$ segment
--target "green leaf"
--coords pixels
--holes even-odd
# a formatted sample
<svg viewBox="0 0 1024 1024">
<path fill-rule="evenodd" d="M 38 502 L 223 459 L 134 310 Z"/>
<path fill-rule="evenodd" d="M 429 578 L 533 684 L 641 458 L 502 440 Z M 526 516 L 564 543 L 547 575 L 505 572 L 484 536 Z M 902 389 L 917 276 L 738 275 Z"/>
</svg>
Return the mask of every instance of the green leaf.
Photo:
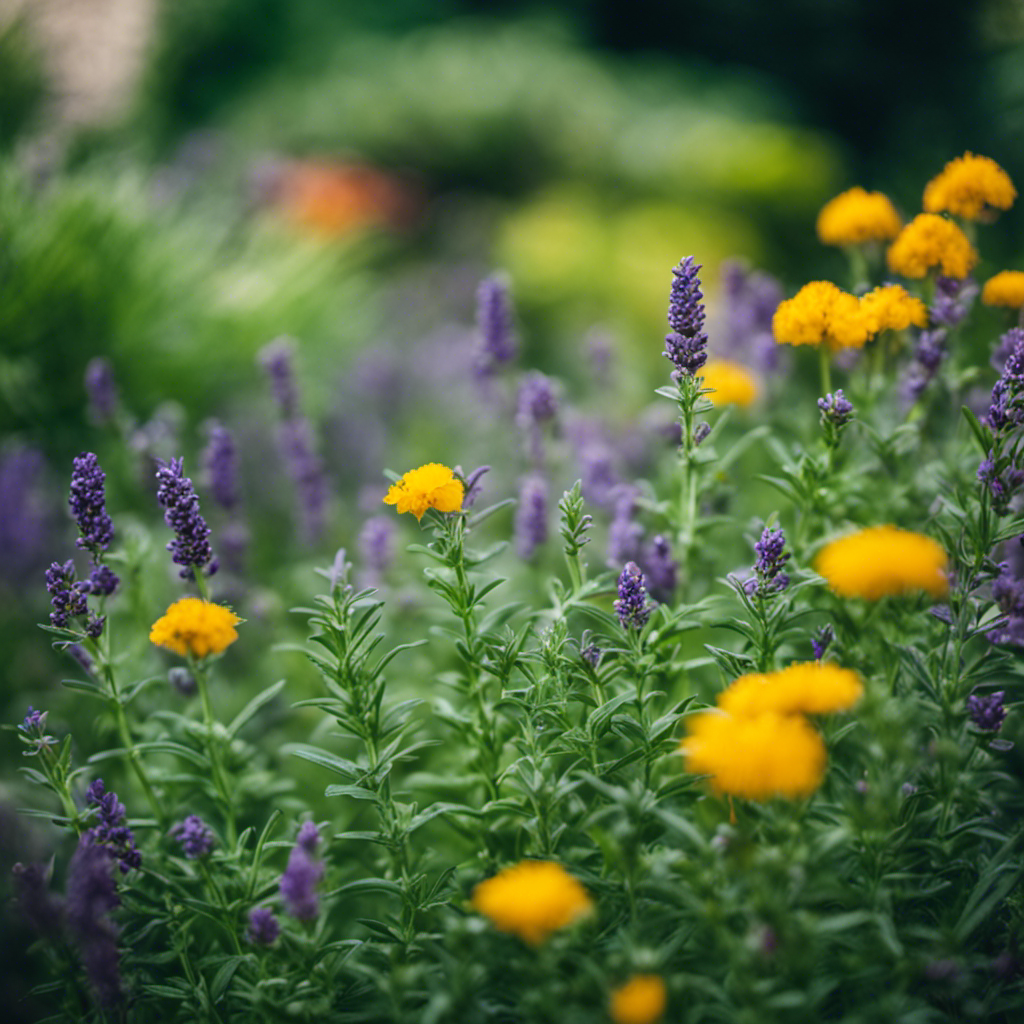
<svg viewBox="0 0 1024 1024">
<path fill-rule="evenodd" d="M 282 679 L 268 687 L 256 696 L 241 710 L 228 727 L 227 731 L 229 738 L 234 738 L 240 729 L 252 719 L 261 708 L 279 694 L 286 684 L 286 680 Z"/>
<path fill-rule="evenodd" d="M 379 802 L 379 795 L 375 792 L 359 786 L 335 784 L 331 784 L 326 787 L 325 792 L 325 796 L 329 797 L 342 796 L 348 796 L 359 800 Z"/>
<path fill-rule="evenodd" d="M 366 771 L 353 762 L 312 747 L 295 746 L 286 748 L 287 752 L 328 769 L 353 781 L 366 775 Z"/>
<path fill-rule="evenodd" d="M 247 958 L 243 956 L 233 956 L 221 966 L 210 985 L 210 997 L 214 1003 L 219 1002 L 225 993 L 236 971 Z"/>
<path fill-rule="evenodd" d="M 980 423 L 977 417 L 971 409 L 963 405 L 960 410 L 980 448 L 982 455 L 986 457 L 993 448 L 993 439 L 991 431 Z"/>
<path fill-rule="evenodd" d="M 190 762 L 201 768 L 209 768 L 210 763 L 207 757 L 199 752 L 178 743 L 167 740 L 159 740 L 140 743 L 136 745 L 137 750 L 150 753 L 163 753 L 172 754 Z"/>
<path fill-rule="evenodd" d="M 400 897 L 404 897 L 404 890 L 395 882 L 381 878 L 364 878 L 347 883 L 329 893 L 331 897 L 343 894 L 356 895 L 374 893 L 381 893 Z"/>
</svg>

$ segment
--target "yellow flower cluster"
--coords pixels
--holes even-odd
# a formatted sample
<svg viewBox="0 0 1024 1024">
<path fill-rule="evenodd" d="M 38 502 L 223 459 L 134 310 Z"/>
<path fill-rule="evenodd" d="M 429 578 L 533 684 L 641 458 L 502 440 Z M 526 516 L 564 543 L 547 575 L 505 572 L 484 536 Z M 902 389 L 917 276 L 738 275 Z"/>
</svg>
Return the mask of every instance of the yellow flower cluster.
<svg viewBox="0 0 1024 1024">
<path fill-rule="evenodd" d="M 773 316 L 772 331 L 776 342 L 797 345 L 826 345 L 833 350 L 850 347 L 862 348 L 868 336 L 868 328 L 858 299 L 828 281 L 815 281 L 805 285 L 793 298 L 781 302 Z"/>
<path fill-rule="evenodd" d="M 700 375 L 703 379 L 703 386 L 712 389 L 714 393 L 708 396 L 714 405 L 736 404 L 742 407 L 748 407 L 756 401 L 760 392 L 760 384 L 757 376 L 741 364 L 726 360 L 711 360 L 700 371 Z"/>
<path fill-rule="evenodd" d="M 611 993 L 609 1012 L 614 1024 L 653 1024 L 664 1014 L 667 1000 L 666 987 L 662 978 L 656 975 L 642 974 L 633 977 Z"/>
<path fill-rule="evenodd" d="M 945 596 L 950 588 L 946 572 L 948 559 L 944 549 L 930 537 L 887 524 L 864 529 L 831 542 L 823 548 L 816 559 L 815 570 L 827 580 L 832 591 L 842 597 L 856 597 L 873 600 L 892 595 L 900 595 L 922 590 L 937 598 Z"/>
<path fill-rule="evenodd" d="M 923 301 L 911 295 L 900 285 L 885 285 L 876 288 L 861 297 L 861 310 L 866 320 L 869 332 L 874 335 L 886 330 L 903 330 L 912 325 L 923 328 L 927 325 L 928 317 L 927 309 Z"/>
<path fill-rule="evenodd" d="M 471 898 L 473 908 L 490 919 L 498 930 L 514 934 L 531 945 L 539 945 L 553 932 L 571 924 L 592 910 L 592 902 L 583 886 L 560 865 L 554 862 L 525 860 L 476 885 Z"/>
<path fill-rule="evenodd" d="M 460 511 L 464 497 L 464 487 L 462 482 L 455 478 L 452 469 L 440 464 L 430 463 L 408 472 L 397 482 L 391 486 L 383 501 L 387 504 L 396 506 L 399 513 L 411 512 L 419 521 L 429 507 L 445 513 Z"/>
<path fill-rule="evenodd" d="M 961 229 L 951 220 L 933 213 L 922 213 L 905 226 L 888 249 L 887 258 L 889 270 L 908 278 L 922 278 L 933 268 L 939 268 L 944 276 L 962 279 L 966 277 L 977 260 L 977 253 Z"/>
<path fill-rule="evenodd" d="M 902 226 L 902 220 L 891 200 L 881 192 L 868 192 L 860 187 L 854 187 L 836 196 L 820 210 L 817 221 L 817 234 L 823 245 L 846 246 L 875 241 L 886 241 L 896 237 Z"/>
<path fill-rule="evenodd" d="M 739 677 L 718 697 L 718 707 L 735 716 L 754 716 L 771 712 L 787 715 L 800 714 L 825 714 L 849 709 L 859 700 L 863 692 L 863 685 L 857 673 L 826 662 L 815 661 L 792 664 L 782 671 L 766 674 L 751 674 Z"/>
<path fill-rule="evenodd" d="M 1000 306 L 1018 309 L 1024 305 L 1024 272 L 1012 270 L 1006 270 L 996 274 L 986 281 L 981 296 L 981 301 L 985 304 L 991 306 Z"/>
<path fill-rule="evenodd" d="M 1010 208 L 1018 194 L 1009 176 L 993 159 L 968 153 L 947 163 L 944 169 L 926 185 L 923 197 L 924 210 L 930 213 L 948 212 L 970 220 L 988 219 L 996 211 Z"/>
<path fill-rule="evenodd" d="M 153 644 L 167 648 L 182 656 L 190 655 L 200 659 L 212 654 L 219 654 L 239 638 L 234 626 L 243 621 L 226 607 L 208 602 L 196 597 L 186 597 L 172 604 L 163 616 L 151 626 L 150 640 Z"/>
</svg>

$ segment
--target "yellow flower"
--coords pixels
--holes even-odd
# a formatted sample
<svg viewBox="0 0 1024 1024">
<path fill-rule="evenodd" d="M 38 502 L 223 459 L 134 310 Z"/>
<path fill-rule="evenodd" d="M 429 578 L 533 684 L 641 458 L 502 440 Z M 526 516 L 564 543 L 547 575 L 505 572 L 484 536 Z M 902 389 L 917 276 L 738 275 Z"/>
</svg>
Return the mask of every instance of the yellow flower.
<svg viewBox="0 0 1024 1024">
<path fill-rule="evenodd" d="M 592 909 L 592 902 L 580 883 L 556 862 L 525 860 L 476 885 L 471 901 L 475 910 L 489 918 L 498 930 L 515 934 L 530 945 L 539 945 L 553 932 L 573 923 Z"/>
<path fill-rule="evenodd" d="M 464 496 L 463 482 L 455 478 L 452 470 L 440 464 L 430 463 L 408 472 L 396 483 L 391 486 L 383 501 L 388 504 L 396 506 L 399 513 L 411 512 L 419 521 L 428 507 L 443 512 L 455 512 L 461 509 Z"/>
<path fill-rule="evenodd" d="M 821 209 L 817 221 L 817 234 L 823 245 L 848 246 L 874 241 L 883 241 L 895 238 L 902 226 L 902 220 L 891 200 L 881 192 L 868 192 L 860 187 L 854 187 L 836 196 Z"/>
<path fill-rule="evenodd" d="M 904 227 L 886 253 L 889 270 L 908 278 L 922 278 L 934 267 L 938 267 L 944 275 L 959 279 L 967 277 L 977 258 L 977 254 L 962 230 L 951 220 L 933 213 L 922 213 Z"/>
<path fill-rule="evenodd" d="M 815 566 L 817 572 L 827 580 L 832 590 L 841 597 L 859 597 L 870 600 L 922 590 L 937 598 L 946 596 L 949 586 L 946 574 L 947 558 L 945 551 L 930 537 L 888 525 L 882 525 L 861 530 L 827 544 L 818 555 Z"/>
<path fill-rule="evenodd" d="M 711 360 L 699 372 L 705 387 L 713 389 L 714 394 L 708 396 L 714 405 L 734 404 L 747 408 L 756 401 L 760 390 L 758 378 L 749 369 L 738 363 L 726 360 Z"/>
<path fill-rule="evenodd" d="M 816 345 L 826 344 L 833 350 L 848 347 L 862 347 L 868 336 L 867 326 L 857 298 L 827 281 L 815 281 L 806 285 L 792 298 L 780 303 L 773 317 L 772 328 L 776 342 L 797 345 Z"/>
<path fill-rule="evenodd" d="M 776 796 L 796 798 L 812 794 L 821 783 L 826 765 L 826 751 L 821 737 L 804 717 L 770 712 L 750 717 L 732 715 L 718 711 L 708 711 L 693 716 L 688 720 L 689 734 L 683 744 L 687 772 L 712 775 L 711 786 L 718 793 L 760 800 Z"/>
<path fill-rule="evenodd" d="M 665 983 L 660 976 L 643 974 L 634 976 L 623 985 L 612 992 L 610 1002 L 610 1016 L 615 1024 L 654 1024 L 664 1013 L 667 999 Z"/>
<path fill-rule="evenodd" d="M 204 658 L 209 655 L 220 653 L 239 638 L 234 627 L 243 620 L 226 607 L 208 602 L 196 597 L 186 597 L 170 605 L 165 614 L 152 625 L 150 636 L 150 642 L 169 649 L 183 656 L 190 654 L 197 658 Z"/>
<path fill-rule="evenodd" d="M 989 219 L 996 210 L 1004 210 L 1012 206 L 1017 194 L 1010 177 L 993 159 L 968 152 L 963 156 L 950 161 L 941 172 L 926 185 L 923 197 L 923 208 L 930 213 L 947 212 L 972 220 Z"/>
<path fill-rule="evenodd" d="M 997 273 L 986 281 L 980 298 L 984 304 L 991 306 L 1002 306 L 1018 309 L 1024 305 L 1024 272 L 1012 270 L 1008 270 Z"/>
<path fill-rule="evenodd" d="M 870 333 L 877 334 L 885 330 L 903 330 L 912 325 L 923 328 L 927 325 L 928 317 L 927 308 L 921 300 L 908 294 L 902 286 L 893 284 L 878 287 L 861 297 L 861 308 L 867 322 Z"/>
<path fill-rule="evenodd" d="M 850 709 L 863 694 L 863 685 L 857 673 L 830 663 L 809 662 L 792 664 L 782 671 L 764 675 L 756 674 L 741 676 L 719 695 L 718 704 L 721 709 L 737 717 L 752 717 L 769 712 L 787 715 L 800 713 L 811 714 L 824 714 Z"/>
</svg>

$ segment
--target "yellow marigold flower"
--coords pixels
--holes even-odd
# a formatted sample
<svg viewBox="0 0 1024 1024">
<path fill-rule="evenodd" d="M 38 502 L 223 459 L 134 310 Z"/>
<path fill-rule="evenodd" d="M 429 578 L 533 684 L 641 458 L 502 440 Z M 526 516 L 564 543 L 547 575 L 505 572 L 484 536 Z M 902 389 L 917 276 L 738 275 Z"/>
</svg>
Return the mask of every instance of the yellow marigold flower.
<svg viewBox="0 0 1024 1024">
<path fill-rule="evenodd" d="M 861 308 L 866 320 L 871 334 L 877 334 L 885 330 L 903 330 L 912 325 L 923 328 L 927 325 L 928 317 L 927 309 L 923 301 L 910 295 L 902 286 L 893 284 L 878 287 L 861 297 Z"/>
<path fill-rule="evenodd" d="M 196 658 L 204 658 L 211 654 L 221 653 L 239 638 L 234 627 L 243 620 L 226 607 L 208 602 L 196 597 L 186 597 L 170 605 L 165 614 L 151 626 L 150 640 L 153 644 L 167 648 L 182 656 L 190 654 Z"/>
<path fill-rule="evenodd" d="M 977 253 L 961 229 L 951 220 L 933 213 L 922 213 L 904 227 L 887 251 L 887 260 L 890 271 L 909 278 L 923 278 L 933 266 L 940 268 L 943 275 L 959 279 L 966 278 L 977 259 Z"/>
<path fill-rule="evenodd" d="M 714 393 L 708 396 L 714 405 L 736 404 L 742 407 L 748 407 L 756 401 L 760 391 L 759 380 L 753 372 L 741 364 L 726 360 L 711 360 L 700 371 L 704 387 L 713 389 Z"/>
<path fill-rule="evenodd" d="M 902 220 L 891 200 L 881 192 L 868 192 L 860 187 L 854 187 L 836 196 L 821 209 L 817 219 L 817 234 L 823 245 L 848 246 L 874 241 L 883 241 L 895 238 L 902 226 Z"/>
<path fill-rule="evenodd" d="M 772 330 L 776 342 L 797 345 L 827 345 L 833 350 L 849 347 L 862 347 L 868 336 L 868 329 L 857 298 L 827 281 L 815 281 L 806 285 L 792 298 L 780 303 L 773 317 Z"/>
<path fill-rule="evenodd" d="M 664 1013 L 667 1000 L 666 987 L 662 977 L 655 975 L 643 974 L 634 976 L 623 985 L 612 992 L 610 1002 L 610 1016 L 615 1024 L 654 1024 Z"/>
<path fill-rule="evenodd" d="M 391 486 L 383 501 L 388 504 L 396 506 L 399 513 L 411 512 L 419 521 L 428 507 L 443 512 L 455 512 L 461 509 L 464 496 L 463 482 L 455 478 L 452 469 L 440 464 L 430 463 L 408 472 L 396 483 Z"/>
<path fill-rule="evenodd" d="M 984 304 L 991 306 L 1002 306 L 1017 309 L 1024 305 L 1024 272 L 1012 270 L 1008 270 L 997 273 L 986 281 L 980 298 Z"/>
<path fill-rule="evenodd" d="M 776 796 L 796 798 L 812 794 L 821 783 L 826 765 L 826 751 L 821 737 L 804 717 L 770 712 L 750 717 L 732 715 L 718 711 L 708 711 L 689 718 L 689 734 L 683 744 L 687 770 L 692 773 L 712 775 L 711 786 L 718 793 L 760 800 Z"/>
<path fill-rule="evenodd" d="M 471 900 L 474 909 L 490 919 L 498 930 L 515 934 L 530 945 L 539 945 L 553 932 L 573 923 L 592 909 L 592 903 L 583 886 L 557 862 L 525 860 L 476 885 Z"/>
<path fill-rule="evenodd" d="M 833 664 L 814 661 L 790 665 L 784 670 L 766 675 L 752 674 L 739 677 L 719 695 L 718 704 L 721 709 L 735 716 L 751 717 L 770 712 L 788 715 L 801 713 L 810 714 L 824 714 L 850 709 L 863 694 L 863 685 L 857 673 Z"/>
<path fill-rule="evenodd" d="M 937 598 L 946 596 L 949 586 L 946 574 L 947 556 L 939 544 L 930 537 L 887 524 L 861 530 L 830 543 L 818 554 L 815 570 L 826 579 L 833 592 L 843 597 L 858 597 L 873 601 L 889 595 L 901 595 L 922 589 Z"/>
<path fill-rule="evenodd" d="M 967 152 L 963 156 L 948 162 L 943 170 L 926 185 L 923 197 L 923 208 L 930 213 L 947 212 L 972 220 L 986 219 L 996 210 L 1007 210 L 1014 202 L 1017 192 L 1008 174 L 992 159 Z"/>
</svg>

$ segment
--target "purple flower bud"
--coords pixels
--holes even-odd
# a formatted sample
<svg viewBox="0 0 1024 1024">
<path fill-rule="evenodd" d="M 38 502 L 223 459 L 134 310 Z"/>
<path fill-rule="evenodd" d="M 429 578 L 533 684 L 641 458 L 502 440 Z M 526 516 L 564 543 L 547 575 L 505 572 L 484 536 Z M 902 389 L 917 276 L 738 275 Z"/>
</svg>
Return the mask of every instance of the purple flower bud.
<svg viewBox="0 0 1024 1024">
<path fill-rule="evenodd" d="M 231 433 L 221 424 L 214 420 L 207 425 L 208 441 L 202 457 L 207 486 L 215 501 L 228 511 L 234 510 L 238 503 L 238 460 L 236 447 Z"/>
<path fill-rule="evenodd" d="M 119 577 L 107 565 L 99 565 L 92 570 L 89 580 L 89 593 L 101 596 L 110 596 L 115 592 L 120 583 Z"/>
<path fill-rule="evenodd" d="M 788 587 L 790 580 L 788 575 L 782 570 L 792 556 L 785 551 L 786 539 L 783 529 L 776 527 L 764 529 L 760 539 L 755 544 L 757 559 L 753 570 L 756 576 L 756 585 L 747 592 L 752 593 L 759 593 L 766 596 L 783 591 Z"/>
<path fill-rule="evenodd" d="M 109 361 L 102 357 L 94 357 L 87 365 L 85 373 L 85 386 L 89 402 L 89 415 L 94 424 L 102 426 L 113 421 L 117 412 L 118 398 L 113 369 Z"/>
<path fill-rule="evenodd" d="M 249 911 L 246 938 L 250 944 L 269 946 L 273 944 L 279 936 L 281 931 L 280 922 L 269 907 L 256 907 Z"/>
<path fill-rule="evenodd" d="M 67 628 L 71 618 L 86 615 L 88 610 L 86 596 L 89 591 L 89 583 L 84 581 L 75 582 L 75 564 L 69 559 L 63 566 L 54 561 L 46 572 L 46 585 L 51 598 L 52 611 L 50 615 L 51 625 L 60 628 Z"/>
<path fill-rule="evenodd" d="M 703 330 L 706 315 L 698 272 L 702 266 L 695 264 L 693 255 L 684 259 L 672 271 L 674 278 L 669 299 L 668 322 L 673 331 L 665 338 L 665 356 L 674 364 L 673 378 L 677 379 L 681 376 L 694 376 L 707 360 L 706 350 L 708 339 Z"/>
<path fill-rule="evenodd" d="M 97 456 L 92 453 L 82 453 L 74 459 L 70 487 L 69 504 L 81 536 L 77 540 L 78 547 L 88 549 L 96 559 L 99 553 L 107 549 L 113 538 L 113 523 L 105 508 L 105 474 L 99 464 Z"/>
<path fill-rule="evenodd" d="M 628 562 L 623 570 L 618 580 L 618 598 L 613 604 L 623 630 L 640 630 L 646 625 L 653 609 L 647 602 L 647 593 L 644 576 L 635 562 Z"/>
<path fill-rule="evenodd" d="M 824 397 L 818 399 L 817 403 L 820 413 L 822 425 L 829 424 L 838 430 L 847 424 L 854 413 L 854 406 L 844 395 L 842 389 L 838 389 L 835 393 L 829 393 Z"/>
<path fill-rule="evenodd" d="M 935 283 L 935 292 L 929 315 L 931 322 L 945 328 L 954 329 L 965 320 L 979 292 L 979 286 L 970 278 L 960 279 L 942 276 L 937 276 Z"/>
<path fill-rule="evenodd" d="M 483 465 L 470 472 L 468 475 L 463 473 L 461 466 L 456 466 L 454 471 L 456 476 L 463 479 L 465 492 L 463 502 L 463 510 L 472 508 L 483 489 L 481 481 L 483 476 L 492 468 L 488 465 Z"/>
<path fill-rule="evenodd" d="M 186 858 L 195 860 L 207 856 L 213 849 L 215 839 L 213 833 L 198 815 L 189 815 L 181 822 L 171 828 L 169 835 L 181 843 Z"/>
<path fill-rule="evenodd" d="M 45 729 L 45 725 L 48 712 L 43 712 L 35 710 L 29 705 L 27 714 L 19 728 L 28 733 L 33 732 L 37 732 L 42 733 Z"/>
<path fill-rule="evenodd" d="M 322 839 L 318 827 L 312 821 L 306 821 L 300 827 L 296 839 L 296 843 L 312 856 L 315 853 Z"/>
<path fill-rule="evenodd" d="M 168 673 L 168 680 L 171 686 L 180 694 L 185 697 L 191 697 L 197 692 L 198 688 L 197 682 L 187 668 L 181 666 L 177 666 L 170 669 Z"/>
<path fill-rule="evenodd" d="M 167 463 L 161 463 L 156 473 L 158 483 L 157 500 L 165 510 L 165 521 L 175 534 L 175 538 L 166 545 L 175 563 L 184 567 L 179 574 L 184 579 L 193 578 L 194 573 L 213 562 L 213 554 L 209 539 L 211 531 L 200 512 L 199 500 L 191 480 L 184 475 L 182 458 L 173 458 Z"/>
<path fill-rule="evenodd" d="M 693 430 L 693 441 L 695 447 L 699 447 L 707 438 L 711 432 L 711 426 L 706 422 L 701 422 L 696 424 Z"/>
<path fill-rule="evenodd" d="M 482 377 L 492 375 L 502 366 L 512 361 L 516 357 L 518 346 L 512 326 L 512 308 L 507 283 L 500 276 L 491 276 L 482 281 L 477 292 L 477 326 L 479 338 L 475 367 L 477 375 Z"/>
<path fill-rule="evenodd" d="M 600 662 L 603 653 L 596 643 L 592 641 L 581 648 L 580 653 L 581 658 L 593 668 L 597 668 Z"/>
<path fill-rule="evenodd" d="M 537 548 L 546 542 L 548 532 L 547 518 L 548 510 L 548 486 L 544 477 L 537 473 L 531 473 L 523 478 L 520 484 L 519 500 L 516 511 L 515 524 L 516 551 L 523 560 L 530 560 Z"/>
<path fill-rule="evenodd" d="M 324 875 L 324 864 L 313 859 L 309 834 L 303 837 L 300 829 L 300 840 L 291 850 L 287 866 L 281 878 L 279 889 L 288 913 L 301 920 L 312 920 L 319 914 L 319 901 L 316 889 Z"/>
<path fill-rule="evenodd" d="M 133 868 L 138 868 L 141 864 L 141 855 L 138 850 L 133 832 L 125 823 L 126 809 L 114 792 L 106 792 L 102 779 L 97 779 L 89 786 L 86 796 L 89 805 L 97 808 L 97 823 L 85 833 L 93 844 L 102 847 L 119 862 L 122 873 L 126 873 Z"/>
<path fill-rule="evenodd" d="M 986 696 L 972 694 L 967 697 L 966 706 L 970 719 L 978 729 L 987 732 L 999 732 L 1007 712 L 1004 706 L 1005 691 L 998 691 Z"/>
<path fill-rule="evenodd" d="M 827 624 L 818 630 L 811 640 L 812 649 L 815 660 L 820 661 L 826 653 L 834 638 L 834 632 L 831 624 Z"/>
</svg>

